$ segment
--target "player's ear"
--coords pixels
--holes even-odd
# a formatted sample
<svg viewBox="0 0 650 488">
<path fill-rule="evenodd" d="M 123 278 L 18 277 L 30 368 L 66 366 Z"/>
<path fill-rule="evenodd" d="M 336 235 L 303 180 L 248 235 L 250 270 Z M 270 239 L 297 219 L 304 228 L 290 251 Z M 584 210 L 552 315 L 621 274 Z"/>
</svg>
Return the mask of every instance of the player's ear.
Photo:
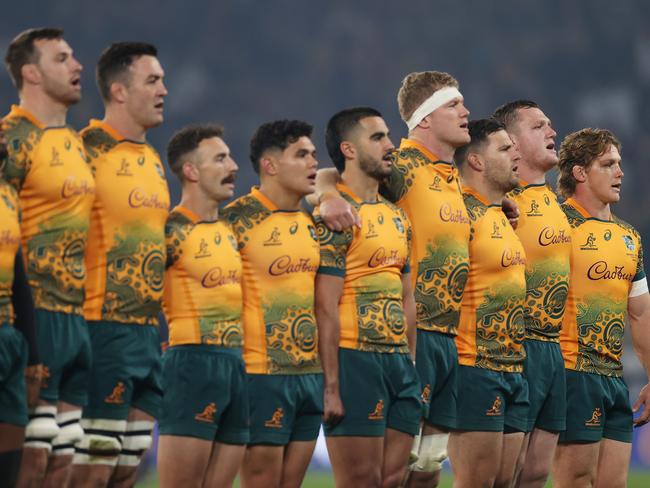
<svg viewBox="0 0 650 488">
<path fill-rule="evenodd" d="M 344 141 L 342 142 L 341 142 L 339 147 L 341 152 L 346 159 L 352 159 L 354 158 L 356 154 L 356 150 L 353 144 L 348 141 Z"/>
<path fill-rule="evenodd" d="M 118 82 L 113 82 L 110 86 L 110 93 L 111 99 L 119 103 L 124 103 L 126 98 L 127 94 L 126 86 L 122 83 Z"/>
<path fill-rule="evenodd" d="M 184 161 L 182 167 L 182 172 L 185 180 L 191 182 L 197 182 L 199 178 L 198 170 L 193 163 L 189 161 Z"/>
<path fill-rule="evenodd" d="M 584 183 L 586 179 L 586 172 L 585 167 L 578 165 L 574 165 L 572 169 L 572 174 L 575 180 L 580 183 Z"/>
<path fill-rule="evenodd" d="M 271 155 L 265 155 L 260 158 L 259 164 L 261 173 L 267 174 L 272 176 L 276 175 L 278 171 L 278 167 L 277 162 Z"/>
<path fill-rule="evenodd" d="M 474 153 L 470 153 L 467 155 L 467 159 L 466 163 L 474 170 L 480 172 L 484 170 L 484 164 L 483 160 L 478 154 Z"/>
<path fill-rule="evenodd" d="M 31 63 L 26 63 L 21 68 L 21 74 L 23 82 L 27 82 L 31 84 L 38 84 L 41 80 L 41 76 L 40 72 L 35 64 Z"/>
</svg>

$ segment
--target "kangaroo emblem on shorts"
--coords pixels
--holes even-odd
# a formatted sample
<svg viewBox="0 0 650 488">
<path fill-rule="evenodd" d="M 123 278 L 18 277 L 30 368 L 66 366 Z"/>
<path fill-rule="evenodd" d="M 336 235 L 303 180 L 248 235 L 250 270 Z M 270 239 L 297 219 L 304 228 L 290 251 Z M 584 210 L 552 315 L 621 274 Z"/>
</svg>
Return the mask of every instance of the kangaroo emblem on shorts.
<svg viewBox="0 0 650 488">
<path fill-rule="evenodd" d="M 104 399 L 105 403 L 114 404 L 124 404 L 123 395 L 125 391 L 125 387 L 122 382 L 118 382 L 114 388 L 111 394 Z"/>
<path fill-rule="evenodd" d="M 430 384 L 426 384 L 423 389 L 421 396 L 421 399 L 424 404 L 428 403 L 430 399 L 431 391 L 431 386 Z"/>
<path fill-rule="evenodd" d="M 284 410 L 280 407 L 276 409 L 271 418 L 264 423 L 265 427 L 276 428 L 282 428 L 282 419 L 284 415 L 283 411 Z"/>
<path fill-rule="evenodd" d="M 214 418 L 217 411 L 216 404 L 212 402 L 207 405 L 201 413 L 195 415 L 195 420 L 204 422 L 208 422 L 210 423 L 214 422 Z"/>
<path fill-rule="evenodd" d="M 377 403 L 373 412 L 372 412 L 368 415 L 368 419 L 373 420 L 380 420 L 384 419 L 383 412 L 384 405 L 384 401 L 380 399 Z"/>
<path fill-rule="evenodd" d="M 590 419 L 589 419 L 585 422 L 585 426 L 600 426 L 601 424 L 601 420 L 600 420 L 602 415 L 601 410 L 598 406 L 597 408 L 595 408 Z"/>
<path fill-rule="evenodd" d="M 501 398 L 497 395 L 493 403 L 492 407 L 488 410 L 486 411 L 486 415 L 489 416 L 500 416 L 501 412 L 500 408 L 502 403 Z"/>
</svg>

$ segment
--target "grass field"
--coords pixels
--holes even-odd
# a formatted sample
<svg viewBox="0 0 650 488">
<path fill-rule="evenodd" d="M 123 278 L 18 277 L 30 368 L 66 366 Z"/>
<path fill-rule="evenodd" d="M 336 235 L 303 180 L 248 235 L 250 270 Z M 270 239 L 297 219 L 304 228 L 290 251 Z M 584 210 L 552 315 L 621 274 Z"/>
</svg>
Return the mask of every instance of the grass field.
<svg viewBox="0 0 650 488">
<path fill-rule="evenodd" d="M 308 474 L 303 484 L 303 488 L 330 488 L 334 487 L 334 480 L 332 474 L 328 473 L 313 471 Z M 650 472 L 646 471 L 632 471 L 628 479 L 628 488 L 646 488 L 650 487 Z M 135 484 L 137 488 L 153 488 L 158 486 L 157 478 L 154 476 L 150 476 Z M 452 478 L 450 473 L 445 471 L 439 488 L 452 488 Z M 551 487 L 550 481 L 546 486 Z M 234 486 L 239 487 L 238 482 Z"/>
</svg>

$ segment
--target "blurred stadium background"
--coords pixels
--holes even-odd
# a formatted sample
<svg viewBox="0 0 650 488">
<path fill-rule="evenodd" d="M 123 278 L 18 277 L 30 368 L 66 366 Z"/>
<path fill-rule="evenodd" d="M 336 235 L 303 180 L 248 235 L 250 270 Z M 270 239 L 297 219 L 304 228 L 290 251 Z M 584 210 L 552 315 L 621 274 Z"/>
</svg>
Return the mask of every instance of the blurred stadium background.
<svg viewBox="0 0 650 488">
<path fill-rule="evenodd" d="M 472 118 L 487 116 L 499 104 L 522 97 L 536 100 L 553 122 L 560 142 L 567 133 L 586 126 L 610 128 L 623 141 L 624 197 L 614 212 L 637 227 L 648 243 L 650 239 L 650 192 L 645 189 L 650 179 L 650 25 L 648 21 L 650 2 L 643 0 L 616 2 L 601 0 L 454 0 L 394 2 L 375 0 L 304 2 L 285 0 L 194 1 L 182 3 L 169 0 L 115 0 L 108 2 L 75 0 L 39 1 L 4 2 L 0 22 L 0 44 L 3 54 L 12 37 L 25 28 L 46 25 L 62 27 L 79 60 L 84 64 L 84 98 L 69 114 L 69 123 L 80 130 L 91 117 L 103 117 L 101 101 L 94 84 L 94 65 L 101 51 L 112 41 L 141 39 L 158 45 L 169 91 L 163 126 L 151 132 L 149 139 L 164 157 L 165 144 L 173 132 L 189 122 L 218 122 L 226 125 L 226 139 L 240 167 L 237 195 L 245 193 L 256 180 L 248 158 L 248 141 L 258 124 L 278 118 L 300 118 L 315 125 L 314 139 L 322 166 L 330 166 L 323 142 L 324 127 L 329 116 L 346 105 L 369 105 L 381 110 L 391 128 L 395 145 L 406 132 L 396 107 L 396 92 L 405 73 L 433 69 L 451 72 L 460 82 Z M 631 486 L 650 486 L 650 426 L 635 432 Z M 626 376 L 633 399 L 646 379 L 628 342 L 625 360 Z M 304 486 L 332 486 L 324 446 L 311 464 L 313 473 Z M 0 75 L 0 99 L 6 112 L 17 96 L 4 70 Z M 145 485 L 155 486 L 155 479 L 148 478 L 155 457 L 150 456 L 144 473 Z M 173 203 L 178 202 L 179 186 L 170 177 Z"/>
</svg>

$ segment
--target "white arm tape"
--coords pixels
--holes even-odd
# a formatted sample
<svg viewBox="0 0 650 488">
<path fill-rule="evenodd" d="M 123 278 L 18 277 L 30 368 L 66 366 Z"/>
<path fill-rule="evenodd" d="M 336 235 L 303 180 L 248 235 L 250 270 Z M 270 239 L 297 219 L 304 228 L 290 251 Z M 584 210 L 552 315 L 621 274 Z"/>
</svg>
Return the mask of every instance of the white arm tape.
<svg viewBox="0 0 650 488">
<path fill-rule="evenodd" d="M 630 298 L 636 297 L 648 293 L 649 289 L 648 287 L 647 276 L 641 279 L 633 282 L 628 296 Z"/>
</svg>

